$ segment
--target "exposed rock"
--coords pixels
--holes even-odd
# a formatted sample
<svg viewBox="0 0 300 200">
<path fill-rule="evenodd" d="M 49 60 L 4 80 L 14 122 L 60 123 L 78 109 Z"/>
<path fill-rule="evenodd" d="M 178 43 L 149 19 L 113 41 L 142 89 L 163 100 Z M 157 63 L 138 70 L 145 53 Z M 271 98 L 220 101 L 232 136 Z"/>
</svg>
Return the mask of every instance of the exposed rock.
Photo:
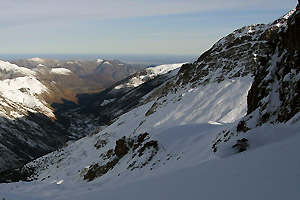
<svg viewBox="0 0 300 200">
<path fill-rule="evenodd" d="M 258 62 L 259 66 L 254 73 L 254 81 L 247 97 L 247 102 L 248 108 L 247 115 L 240 121 L 235 129 L 230 130 L 228 134 L 220 133 L 214 142 L 213 147 L 214 152 L 217 152 L 217 147 L 222 141 L 226 142 L 235 136 L 239 135 L 239 132 L 246 132 L 251 129 L 264 124 L 269 123 L 273 124 L 278 123 L 285 123 L 293 119 L 292 123 L 299 120 L 299 116 L 296 114 L 300 112 L 300 83 L 299 79 L 300 75 L 300 43 L 299 39 L 300 35 L 300 17 L 299 4 L 296 10 L 293 10 L 285 16 L 273 22 L 265 32 L 261 35 L 260 39 L 266 40 L 266 55 L 260 55 Z"/>
<path fill-rule="evenodd" d="M 141 168 L 147 165 L 153 158 L 159 150 L 158 142 L 155 140 L 149 140 L 150 138 L 148 133 L 144 133 L 137 136 L 138 137 L 126 138 L 125 136 L 117 140 L 114 150 L 110 150 L 104 155 L 99 156 L 103 159 L 107 161 L 103 164 L 95 163 L 91 165 L 87 171 L 84 176 L 84 180 L 91 181 L 95 179 L 104 175 L 114 168 L 123 157 L 129 154 L 131 155 L 130 160 L 126 162 L 132 162 L 128 165 L 127 169 L 133 170 L 137 168 Z M 146 156 L 143 162 L 139 163 L 135 160 L 136 156 L 140 157 L 144 155 L 147 150 L 151 153 Z"/>
<path fill-rule="evenodd" d="M 121 158 L 128 153 L 129 149 L 129 148 L 126 143 L 125 137 L 122 138 L 116 141 L 116 145 L 114 150 L 116 155 L 120 158 Z"/>
</svg>

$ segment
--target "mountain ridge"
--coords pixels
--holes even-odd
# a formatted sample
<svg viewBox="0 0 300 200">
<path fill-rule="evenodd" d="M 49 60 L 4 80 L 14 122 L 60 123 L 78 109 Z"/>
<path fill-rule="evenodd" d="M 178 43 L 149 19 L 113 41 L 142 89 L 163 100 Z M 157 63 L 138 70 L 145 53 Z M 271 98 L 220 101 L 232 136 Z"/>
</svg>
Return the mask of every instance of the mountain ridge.
<svg viewBox="0 0 300 200">
<path fill-rule="evenodd" d="M 297 199 L 300 195 L 296 187 L 299 183 L 299 160 L 296 153 L 299 148 L 297 144 L 299 137 L 299 118 L 300 114 L 298 97 L 299 93 L 299 42 L 297 38 L 299 31 L 299 4 L 295 10 L 269 24 L 247 26 L 237 30 L 217 42 L 213 47 L 203 54 L 193 63 L 182 65 L 178 72 L 168 77 L 158 76 L 150 81 L 164 80 L 158 85 L 140 96 L 136 105 L 113 118 L 111 122 L 78 141 L 69 143 L 64 147 L 29 163 L 13 173 L 26 174 L 23 180 L 34 181 L 21 187 L 16 183 L 13 193 L 37 189 L 48 190 L 47 194 L 39 193 L 34 197 L 61 199 L 73 199 L 102 197 L 107 200 L 112 197 L 130 199 L 137 197 L 149 199 L 162 196 L 180 199 L 185 192 L 191 198 L 215 198 L 224 195 L 228 198 L 246 194 L 248 199 L 263 197 L 279 200 L 283 196 L 289 199 Z M 237 139 L 248 138 L 249 145 L 246 151 L 239 153 L 239 149 L 233 147 Z M 95 101 L 99 110 L 115 101 L 100 95 Z M 129 95 L 148 85 L 149 81 L 125 92 Z M 12 181 L 13 174 L 6 174 L 5 181 Z M 278 181 L 275 175 L 282 172 L 280 176 L 284 181 Z M 147 190 L 155 186 L 159 191 L 152 190 L 149 195 Z M 274 193 L 273 184 L 281 194 Z M 260 167 L 256 161 L 265 167 Z"/>
</svg>

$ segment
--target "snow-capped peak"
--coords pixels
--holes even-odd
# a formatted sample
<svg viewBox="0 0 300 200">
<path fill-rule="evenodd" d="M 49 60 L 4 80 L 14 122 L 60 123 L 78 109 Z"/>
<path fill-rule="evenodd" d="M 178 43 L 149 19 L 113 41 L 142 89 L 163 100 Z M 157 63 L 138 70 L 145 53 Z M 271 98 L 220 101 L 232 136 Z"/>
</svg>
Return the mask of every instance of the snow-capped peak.
<svg viewBox="0 0 300 200">
<path fill-rule="evenodd" d="M 179 68 L 184 64 L 186 63 L 178 63 L 174 64 L 167 64 L 161 65 L 154 67 L 150 67 L 145 70 L 150 72 L 149 76 L 160 75 L 165 74 L 169 72 Z"/>
<path fill-rule="evenodd" d="M 23 75 L 34 76 L 36 73 L 33 71 L 29 69 L 22 67 L 17 66 L 19 65 L 9 63 L 9 62 L 4 61 L 0 60 L 0 68 L 2 71 L 2 75 L 6 73 L 9 73 L 11 75 L 18 73 L 19 75 Z M 12 77 L 7 77 L 10 78 Z"/>
</svg>

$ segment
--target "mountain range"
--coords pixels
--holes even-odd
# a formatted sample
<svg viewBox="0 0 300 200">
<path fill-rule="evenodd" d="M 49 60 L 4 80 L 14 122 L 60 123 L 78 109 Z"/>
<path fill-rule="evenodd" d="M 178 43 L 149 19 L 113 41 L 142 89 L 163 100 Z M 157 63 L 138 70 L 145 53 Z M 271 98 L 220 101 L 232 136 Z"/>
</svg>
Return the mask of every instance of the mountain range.
<svg viewBox="0 0 300 200">
<path fill-rule="evenodd" d="M 42 106 L 45 99 L 31 94 L 40 94 L 48 89 L 41 84 L 39 88 L 17 89 L 21 92 L 37 98 L 33 104 L 27 103 L 25 113 L 41 113 L 53 119 L 56 125 L 68 132 L 70 137 L 81 139 L 68 142 L 65 146 L 16 169 L 2 172 L 1 181 L 0 194 L 7 199 L 110 199 L 235 199 L 298 199 L 300 195 L 299 151 L 300 87 L 299 81 L 300 77 L 300 40 L 300 13 L 298 4 L 296 8 L 269 24 L 257 24 L 243 27 L 222 38 L 194 62 L 158 66 L 145 69 L 130 76 L 98 93 L 77 95 L 78 102 L 65 101 L 52 106 L 57 110 L 49 113 L 45 106 L 40 112 L 33 105 L 40 102 Z M 27 73 L 26 78 L 32 77 L 32 81 L 40 81 L 33 78 L 28 66 L 19 64 L 17 78 L 11 79 L 11 73 L 6 73 L 4 82 L 8 86 L 14 85 L 13 81 L 18 80 L 20 73 Z M 15 106 L 24 105 L 27 101 L 16 101 L 5 91 L 1 91 L 4 100 L 9 99 L 6 104 Z M 10 112 L 5 118 L 19 119 L 26 115 Z M 235 147 L 243 140 L 248 142 L 245 151 Z M 51 68 L 62 74 L 73 69 Z M 13 67 L 13 65 L 3 61 L 2 65 Z M 28 182 L 9 183 L 15 181 L 30 181 Z"/>
<path fill-rule="evenodd" d="M 134 66 L 128 65 L 119 61 L 112 61 L 99 59 L 95 61 L 61 61 L 52 59 L 36 58 L 20 60 L 14 62 L 0 61 L 0 75 L 1 115 L 2 123 L 0 132 L 1 142 L 0 171 L 6 170 L 21 166 L 30 161 L 63 146 L 68 141 L 74 137 L 55 111 L 54 105 L 68 101 L 76 105 L 78 101 L 77 95 L 81 92 L 99 92 L 110 85 L 140 69 L 141 66 Z M 94 75 L 100 79 L 95 81 L 87 78 Z M 79 138 L 85 135 L 76 134 L 74 138 Z M 108 82 L 101 76 L 110 77 Z M 86 76 L 82 79 L 80 76 Z M 106 70 L 109 66 L 110 70 Z"/>
</svg>

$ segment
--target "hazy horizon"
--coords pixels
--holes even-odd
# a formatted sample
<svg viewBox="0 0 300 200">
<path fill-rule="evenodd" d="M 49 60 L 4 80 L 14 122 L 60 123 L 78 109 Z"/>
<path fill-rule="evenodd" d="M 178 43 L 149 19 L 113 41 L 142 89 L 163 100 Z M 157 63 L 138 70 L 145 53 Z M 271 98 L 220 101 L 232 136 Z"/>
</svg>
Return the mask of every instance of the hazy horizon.
<svg viewBox="0 0 300 200">
<path fill-rule="evenodd" d="M 192 62 L 196 60 L 200 55 L 178 55 L 172 54 L 174 55 L 166 54 L 67 54 L 69 53 L 63 54 L 41 54 L 36 53 L 36 54 L 0 54 L 0 60 L 13 61 L 24 59 L 28 59 L 37 57 L 41 58 L 45 58 L 61 60 L 85 60 L 92 61 L 97 59 L 112 60 L 119 60 L 126 63 L 131 64 L 153 65 L 162 64 L 167 64 L 187 62 Z"/>
</svg>

